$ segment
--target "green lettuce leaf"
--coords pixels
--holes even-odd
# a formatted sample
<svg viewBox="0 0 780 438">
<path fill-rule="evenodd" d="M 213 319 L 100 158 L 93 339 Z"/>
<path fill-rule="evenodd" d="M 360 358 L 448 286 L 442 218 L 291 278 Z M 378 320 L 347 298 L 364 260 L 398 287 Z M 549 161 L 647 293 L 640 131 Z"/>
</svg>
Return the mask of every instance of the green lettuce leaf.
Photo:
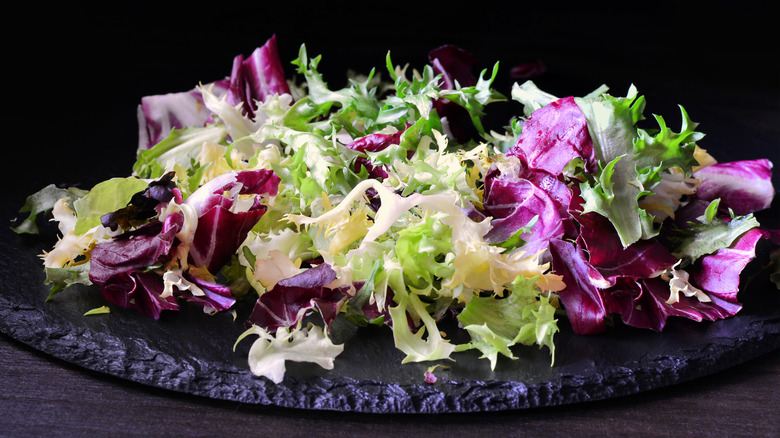
<svg viewBox="0 0 780 438">
<path fill-rule="evenodd" d="M 580 183 L 581 194 L 584 201 L 582 213 L 595 212 L 604 216 L 610 220 L 614 226 L 624 247 L 628 246 L 641 239 L 648 239 L 658 234 L 658 230 L 654 228 L 653 217 L 638 205 L 639 196 L 648 194 L 643 190 L 632 160 L 627 156 L 621 156 L 608 163 L 591 181 Z"/>
<path fill-rule="evenodd" d="M 345 129 L 355 137 L 365 135 L 365 131 L 372 131 L 381 128 L 382 123 L 378 123 L 380 112 L 382 106 L 376 94 L 377 88 L 373 69 L 363 81 L 353 77 L 348 80 L 348 86 L 338 90 L 331 90 L 318 69 L 321 60 L 321 56 L 310 58 L 307 53 L 306 46 L 302 45 L 299 50 L 298 58 L 291 62 L 297 66 L 297 72 L 303 76 L 306 83 L 307 93 L 304 104 L 298 104 L 297 114 L 308 115 L 310 121 L 316 116 L 329 115 L 328 124 L 335 125 L 340 129 Z M 319 126 L 319 130 L 328 131 L 324 124 Z"/>
<path fill-rule="evenodd" d="M 392 329 L 396 348 L 406 354 L 401 363 L 430 361 L 450 359 L 451 354 L 455 351 L 456 345 L 443 338 L 435 321 L 420 298 L 415 293 L 407 293 L 405 289 L 395 288 L 396 293 L 394 297 L 397 305 L 388 308 L 393 322 Z M 407 314 L 418 320 L 422 321 L 422 327 L 413 333 L 409 326 Z"/>
<path fill-rule="evenodd" d="M 197 161 L 204 142 L 210 142 L 219 143 L 224 142 L 227 131 L 224 127 L 214 125 L 205 127 L 195 127 L 180 129 L 173 129 L 167 137 L 149 150 L 139 150 L 132 170 L 136 177 L 148 179 L 155 179 L 161 177 L 168 167 L 174 164 L 186 168 L 190 167 L 193 160 Z"/>
<path fill-rule="evenodd" d="M 704 137 L 703 133 L 694 130 L 699 125 L 693 122 L 683 107 L 679 106 L 682 118 L 682 125 L 679 133 L 674 132 L 667 125 L 663 117 L 654 115 L 660 129 L 654 131 L 638 129 L 638 137 L 634 145 L 634 153 L 637 157 L 636 160 L 638 168 L 655 167 L 659 172 L 675 166 L 689 172 L 694 165 L 698 164 L 694 157 L 695 143 Z"/>
<path fill-rule="evenodd" d="M 27 197 L 24 205 L 18 212 L 22 214 L 27 214 L 26 218 L 20 221 L 18 225 L 11 229 L 18 234 L 39 234 L 40 231 L 36 222 L 38 217 L 51 211 L 59 200 L 63 198 L 69 198 L 71 204 L 76 200 L 86 195 L 89 191 L 73 187 L 65 188 L 58 188 L 54 184 L 50 184 L 37 192 Z"/>
<path fill-rule="evenodd" d="M 588 181 L 580 185 L 585 203 L 583 212 L 596 212 L 608 218 L 614 225 L 624 248 L 641 239 L 647 239 L 656 235 L 658 231 L 653 227 L 653 217 L 638 205 L 638 199 L 648 193 L 639 178 L 638 165 L 634 151 L 634 145 L 639 137 L 635 124 L 644 118 L 642 113 L 645 105 L 644 96 L 638 96 L 636 89 L 632 86 L 625 98 L 619 98 L 604 94 L 597 97 L 574 99 L 585 115 L 597 158 L 600 164 L 601 171 Z"/>
<path fill-rule="evenodd" d="M 692 263 L 699 258 L 716 252 L 722 248 L 727 248 L 744 233 L 761 225 L 752 214 L 741 216 L 732 216 L 728 221 L 716 216 L 718 200 L 711 202 L 704 216 L 700 218 L 700 223 L 692 223 L 690 228 L 683 230 L 678 230 L 670 236 L 670 240 L 674 245 L 672 252 L 674 256 Z"/>
<path fill-rule="evenodd" d="M 394 80 L 396 94 L 387 98 L 386 104 L 395 107 L 406 107 L 414 120 L 421 118 L 427 119 L 435 113 L 431 104 L 432 100 L 441 97 L 441 89 L 438 85 L 438 77 L 435 73 L 431 64 L 424 67 L 421 75 L 412 75 L 411 81 L 407 78 L 405 70 L 394 67 L 388 52 L 386 62 L 388 70 Z"/>
<path fill-rule="evenodd" d="M 479 76 L 476 85 L 467 87 L 458 86 L 456 90 L 444 90 L 440 93 L 442 97 L 458 104 L 468 111 L 471 121 L 477 129 L 480 135 L 485 135 L 485 130 L 482 123 L 482 118 L 485 114 L 484 109 L 486 105 L 494 102 L 505 101 L 506 97 L 491 88 L 493 82 L 494 82 L 498 72 L 499 63 L 495 63 L 490 77 L 485 78 L 486 69 L 482 71 Z"/>
<path fill-rule="evenodd" d="M 558 330 L 554 307 L 547 296 L 541 296 L 534 286 L 536 279 L 519 276 L 513 283 L 508 296 L 504 297 L 489 296 L 485 297 L 476 296 L 472 298 L 457 318 L 472 337 L 472 342 L 458 346 L 458 351 L 476 349 L 484 353 L 482 357 L 490 360 L 492 369 L 494 370 L 499 353 L 513 360 L 515 357 L 510 348 L 517 344 L 546 346 L 550 351 L 553 363 L 555 348 L 553 339 Z"/>
<path fill-rule="evenodd" d="M 395 253 L 403 271 L 406 284 L 419 288 L 432 284 L 436 279 L 450 276 L 454 269 L 446 256 L 453 246 L 452 241 L 452 229 L 433 216 L 426 215 L 421 221 L 399 231 L 396 243 Z"/>
<path fill-rule="evenodd" d="M 101 216 L 127 206 L 130 200 L 134 194 L 143 190 L 148 186 L 148 182 L 135 177 L 113 178 L 97 184 L 84 196 L 74 201 L 73 205 L 78 219 L 75 226 L 74 234 L 81 235 L 92 228 L 101 224 Z"/>
<path fill-rule="evenodd" d="M 106 314 L 110 313 L 110 308 L 107 306 L 101 306 L 96 308 L 95 308 L 88 311 L 84 313 L 84 316 L 89 316 L 93 315 Z"/>
<path fill-rule="evenodd" d="M 89 286 L 92 285 L 89 275 L 90 264 L 88 260 L 87 262 L 82 263 L 60 268 L 49 267 L 45 268 L 46 277 L 44 283 L 50 286 L 50 293 L 46 300 L 49 300 L 59 293 L 71 286 L 77 284 L 81 284 Z"/>
</svg>

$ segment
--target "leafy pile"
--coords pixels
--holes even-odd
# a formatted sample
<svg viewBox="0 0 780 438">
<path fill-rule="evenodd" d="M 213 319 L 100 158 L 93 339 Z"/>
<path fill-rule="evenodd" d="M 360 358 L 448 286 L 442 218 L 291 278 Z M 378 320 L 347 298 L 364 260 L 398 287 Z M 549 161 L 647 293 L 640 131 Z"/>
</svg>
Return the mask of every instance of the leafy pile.
<svg viewBox="0 0 780 438">
<path fill-rule="evenodd" d="M 134 310 L 154 318 L 185 305 L 201 306 L 207 313 L 229 311 L 239 299 L 255 302 L 243 336 L 258 335 L 249 353 L 251 372 L 281 382 L 287 360 L 312 362 L 329 369 L 343 348 L 329 338 L 331 323 L 340 317 L 357 325 L 386 325 L 407 362 L 454 359 L 460 351 L 476 350 L 495 367 L 499 354 L 514 359 L 513 345 L 548 347 L 553 362 L 559 316 L 567 318 L 577 335 L 603 332 L 611 319 L 659 332 L 673 315 L 698 321 L 730 317 L 738 312 L 739 273 L 754 256 L 758 240 L 775 236 L 752 216 L 772 203 L 771 162 L 764 160 L 719 163 L 696 144 L 703 136 L 682 107 L 682 127 L 675 133 L 659 115 L 654 129 L 640 128 L 646 100 L 632 86 L 625 97 L 614 97 L 605 86 L 586 96 L 559 98 L 541 90 L 531 81 L 513 85 L 510 96 L 525 108 L 501 133 L 486 130 L 482 123 L 488 104 L 509 99 L 492 88 L 499 67 L 473 75 L 474 57 L 456 47 L 444 46 L 430 52 L 428 66 L 411 72 L 385 59 L 390 80 L 384 82 L 376 72 L 350 78 L 346 88 L 331 90 L 318 70 L 321 57 L 309 58 L 304 45 L 294 61 L 295 77 L 285 77 L 274 37 L 247 58 L 237 56 L 229 77 L 186 92 L 144 97 L 139 107 L 140 141 L 131 177 L 109 179 L 88 190 L 50 186 L 29 197 L 16 232 L 37 232 L 36 216 L 51 213 L 62 235 L 52 250 L 42 255 L 52 296 L 75 284 L 96 285 L 111 305 Z M 470 340 L 458 345 L 440 330 L 440 322 L 455 318 Z"/>
</svg>

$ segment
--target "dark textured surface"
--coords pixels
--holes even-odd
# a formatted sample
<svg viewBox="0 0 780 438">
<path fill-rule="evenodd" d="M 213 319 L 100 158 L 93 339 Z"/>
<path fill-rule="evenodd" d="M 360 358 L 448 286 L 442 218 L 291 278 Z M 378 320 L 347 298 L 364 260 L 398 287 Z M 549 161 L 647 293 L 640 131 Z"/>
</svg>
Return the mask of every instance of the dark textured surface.
<svg viewBox="0 0 780 438">
<path fill-rule="evenodd" d="M 353 329 L 343 324 L 333 337 L 347 345 L 334 370 L 326 371 L 313 366 L 290 364 L 287 379 L 279 386 L 251 375 L 245 362 L 246 348 L 230 351 L 242 328 L 227 315 L 208 316 L 191 309 L 171 314 L 157 322 L 131 312 L 116 310 L 106 315 L 82 316 L 86 311 L 103 304 L 96 290 L 86 287 L 69 290 L 44 303 L 48 292 L 39 273 L 36 256 L 42 247 L 6 232 L 2 247 L 4 274 L 15 281 L 4 283 L 0 303 L 0 331 L 53 356 L 90 369 L 143 384 L 218 399 L 295 408 L 392 413 L 472 412 L 551 406 L 610 398 L 659 388 L 717 372 L 780 347 L 780 301 L 777 293 L 761 283 L 754 283 L 742 312 L 736 317 L 714 323 L 696 323 L 675 319 L 662 334 L 615 326 L 604 335 L 583 337 L 571 334 L 564 323 L 557 341 L 558 354 L 555 366 L 550 366 L 546 351 L 527 348 L 518 351 L 518 361 L 501 360 L 494 372 L 473 355 L 461 354 L 448 370 L 437 371 L 439 381 L 433 385 L 422 383 L 426 364 L 400 365 L 401 354 L 394 349 L 389 331 Z"/>
<path fill-rule="evenodd" d="M 439 437 L 518 436 L 569 437 L 576 436 L 698 436 L 777 437 L 780 427 L 774 420 L 778 400 L 776 389 L 780 381 L 780 350 L 707 377 L 653 391 L 600 401 L 545 408 L 474 413 L 396 415 L 289 409 L 209 399 L 150 387 L 88 370 L 53 358 L 0 334 L 0 367 L 4 372 L 4 384 L 0 389 L 1 436 L 16 437 L 44 436 L 57 437 L 107 436 L 116 437 L 209 437 L 224 436 L 247 437 L 267 436 L 302 437 L 383 437 L 416 436 Z"/>
</svg>

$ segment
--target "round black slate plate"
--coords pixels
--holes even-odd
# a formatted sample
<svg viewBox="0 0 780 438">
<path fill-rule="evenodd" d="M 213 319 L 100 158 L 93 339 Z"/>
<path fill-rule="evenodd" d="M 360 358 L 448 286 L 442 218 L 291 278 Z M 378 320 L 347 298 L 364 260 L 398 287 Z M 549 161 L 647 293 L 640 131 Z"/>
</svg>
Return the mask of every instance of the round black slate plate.
<svg viewBox="0 0 780 438">
<path fill-rule="evenodd" d="M 515 349 L 518 360 L 500 359 L 494 371 L 473 352 L 455 354 L 456 361 L 436 369 L 437 383 L 429 384 L 422 379 L 430 363 L 400 365 L 403 355 L 395 349 L 390 332 L 379 328 L 355 328 L 344 322 L 336 325 L 333 339 L 346 345 L 333 370 L 328 371 L 312 365 L 288 363 L 286 379 L 279 385 L 250 374 L 245 357 L 252 340 L 242 341 L 234 353 L 233 347 L 249 309 L 239 306 L 235 322 L 230 314 L 209 316 L 194 308 L 167 314 L 158 322 L 122 309 L 112 309 L 111 314 L 83 316 L 84 312 L 105 304 L 96 288 L 76 286 L 45 302 L 49 293 L 38 254 L 52 247 L 54 236 L 17 236 L 5 225 L 0 232 L 0 331 L 47 354 L 86 368 L 142 384 L 216 399 L 293 408 L 381 413 L 435 413 L 493 411 L 570 404 L 617 397 L 655 389 L 708 375 L 780 348 L 780 293 L 760 268 L 768 262 L 768 244 L 760 244 L 758 258 L 748 267 L 742 280 L 747 289 L 739 294 L 745 308 L 735 317 L 710 324 L 672 318 L 662 334 L 618 325 L 597 336 L 574 336 L 565 321 L 560 321 L 555 364 L 551 367 L 549 351 L 528 347 Z M 723 161 L 764 156 L 780 163 L 773 139 L 743 132 L 709 118 L 709 150 Z M 718 138 L 723 146 L 733 138 L 743 141 L 739 157 L 719 155 Z M 3 198 L 3 224 L 8 224 L 18 211 L 17 198 Z M 778 210 L 777 205 L 758 217 L 765 224 L 777 226 Z"/>
</svg>

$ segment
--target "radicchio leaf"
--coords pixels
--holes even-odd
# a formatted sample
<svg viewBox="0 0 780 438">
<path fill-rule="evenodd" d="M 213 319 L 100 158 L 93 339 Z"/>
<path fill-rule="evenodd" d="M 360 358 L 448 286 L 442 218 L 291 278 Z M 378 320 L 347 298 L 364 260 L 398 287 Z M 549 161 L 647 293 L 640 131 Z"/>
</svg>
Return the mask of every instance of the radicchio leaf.
<svg viewBox="0 0 780 438">
<path fill-rule="evenodd" d="M 529 253 L 535 253 L 547 246 L 549 239 L 563 236 L 565 232 L 564 222 L 569 218 L 568 207 L 571 201 L 571 190 L 561 181 L 546 172 L 521 170 L 519 175 L 503 175 L 496 169 L 492 169 L 485 178 L 484 209 L 489 216 L 493 217 L 491 230 L 485 235 L 485 240 L 490 243 L 504 242 L 530 223 L 536 220 L 528 231 L 523 232 L 520 237 L 524 241 L 523 250 Z"/>
<path fill-rule="evenodd" d="M 380 310 L 377 303 L 366 300 L 362 307 L 363 314 L 368 321 L 374 321 L 382 318 L 382 322 L 391 328 L 393 323 L 389 310 L 389 306 L 385 306 Z M 387 287 L 385 293 L 386 298 L 385 299 L 386 302 L 392 302 L 394 293 L 391 287 Z M 413 327 L 413 323 L 410 318 L 410 323 Z"/>
<path fill-rule="evenodd" d="M 189 252 L 190 262 L 196 266 L 206 267 L 209 272 L 215 273 L 229 261 L 254 225 L 258 222 L 268 208 L 260 202 L 261 198 L 256 196 L 247 211 L 234 211 L 233 207 L 238 200 L 239 195 L 253 194 L 258 195 L 265 194 L 276 195 L 280 178 L 271 170 L 258 170 L 228 173 L 208 182 L 191 195 L 185 202 L 194 206 L 198 214 L 198 225 Z M 222 193 L 227 191 L 229 198 Z"/>
<path fill-rule="evenodd" d="M 739 289 L 740 274 L 745 267 L 756 255 L 755 251 L 757 243 L 765 235 L 764 231 L 758 228 L 754 228 L 742 235 L 729 247 L 720 249 L 714 254 L 703 257 L 698 264 L 698 269 L 691 274 L 698 287 L 708 292 L 711 297 L 714 295 L 735 303 Z"/>
<path fill-rule="evenodd" d="M 279 56 L 275 34 L 263 46 L 256 49 L 246 60 L 243 55 L 238 55 L 234 59 L 227 96 L 227 100 L 230 104 L 235 106 L 241 103 L 243 112 L 253 120 L 257 109 L 257 101 L 264 102 L 267 98 L 276 94 L 291 94 Z"/>
<path fill-rule="evenodd" d="M 468 87 L 473 86 L 477 83 L 477 79 L 471 71 L 477 60 L 472 54 L 454 45 L 445 45 L 429 51 L 429 60 L 435 73 L 441 76 L 441 89 L 456 90 L 456 83 L 461 87 Z M 463 142 L 476 135 L 476 131 L 468 111 L 461 106 L 447 99 L 435 99 L 432 103 L 440 118 L 445 119 L 450 131 L 455 138 Z"/>
<path fill-rule="evenodd" d="M 604 300 L 607 304 L 608 312 L 620 315 L 622 321 L 626 324 L 634 327 L 662 331 L 671 316 L 682 317 L 699 322 L 703 320 L 714 320 L 732 316 L 741 309 L 741 304 L 712 295 L 710 301 L 703 302 L 694 297 L 681 296 L 678 302 L 672 304 L 666 303 L 670 293 L 668 283 L 658 278 L 635 279 L 621 278 L 616 281 L 616 285 L 603 292 Z"/>
<path fill-rule="evenodd" d="M 378 152 L 383 150 L 392 145 L 396 145 L 400 143 L 401 136 L 404 131 L 399 131 L 393 134 L 373 133 L 357 139 L 346 146 L 347 148 L 361 152 Z M 388 175 L 383 166 L 377 166 L 364 156 L 360 156 L 355 159 L 354 170 L 358 174 L 362 167 L 366 168 L 370 177 L 377 178 L 386 178 Z"/>
<path fill-rule="evenodd" d="M 335 315 L 334 309 L 338 309 L 346 299 L 346 292 L 340 288 L 332 289 L 325 287 L 336 279 L 336 273 L 328 264 L 322 263 L 306 270 L 294 276 L 280 281 L 270 290 L 262 294 L 255 304 L 254 308 L 246 324 L 248 328 L 253 324 L 273 332 L 280 327 L 287 328 L 295 327 L 305 316 L 308 312 L 316 307 L 323 310 L 322 315 L 327 327 Z"/>
<path fill-rule="evenodd" d="M 706 212 L 711 202 L 701 199 L 692 198 L 685 204 L 678 208 L 673 219 L 675 228 L 683 230 L 689 229 L 694 226 L 700 223 L 700 219 Z M 662 228 L 661 235 L 668 234 L 666 229 Z"/>
<path fill-rule="evenodd" d="M 559 296 L 575 334 L 592 334 L 604 331 L 606 327 L 607 310 L 599 290 L 613 285 L 589 264 L 583 251 L 573 243 L 559 239 L 550 239 L 550 248 L 553 270 L 557 275 L 561 275 L 566 288 L 558 292 Z"/>
<path fill-rule="evenodd" d="M 165 298 L 161 298 L 164 288 L 164 284 L 162 278 L 154 272 L 127 271 L 119 273 L 110 277 L 107 281 L 101 284 L 101 292 L 107 301 L 122 308 L 133 309 L 144 315 L 159 319 L 163 310 L 178 310 L 178 305 L 175 298 L 171 296 Z"/>
<path fill-rule="evenodd" d="M 709 201 L 720 198 L 721 200 L 720 207 L 725 209 L 730 208 L 736 215 L 742 215 L 766 209 L 771 205 L 775 192 L 771 179 L 773 163 L 766 159 L 759 159 L 719 163 L 705 167 L 694 173 L 694 177 L 701 179 L 701 183 L 697 189 L 696 198 Z"/>
<path fill-rule="evenodd" d="M 429 60 L 432 64 L 435 74 L 442 74 L 442 88 L 447 89 L 456 89 L 456 82 L 462 87 L 471 86 L 475 85 L 477 81 L 472 71 L 472 69 L 477 60 L 471 53 L 453 45 L 444 45 L 429 51 Z"/>
<path fill-rule="evenodd" d="M 139 141 L 138 150 L 144 150 L 149 149 L 167 137 L 175 129 L 180 129 L 190 127 L 201 127 L 211 122 L 213 114 L 206 107 L 201 93 L 195 89 L 184 92 L 147 96 L 142 98 L 137 110 L 137 114 L 139 129 Z M 228 80 L 220 80 L 207 85 L 216 96 L 223 96 L 227 91 L 229 84 Z"/>
<path fill-rule="evenodd" d="M 668 312 L 673 309 L 665 303 L 667 297 L 660 294 L 654 294 L 645 287 L 643 281 L 627 277 L 615 279 L 616 285 L 603 295 L 610 314 L 619 314 L 626 325 L 659 331 L 665 326 L 668 316 Z M 665 293 L 668 297 L 668 286 Z M 653 291 L 658 290 L 654 287 Z"/>
<path fill-rule="evenodd" d="M 595 173 L 598 169 L 594 146 L 588 130 L 587 119 L 573 97 L 565 97 L 552 102 L 533 112 L 523 125 L 522 131 L 516 142 L 506 153 L 510 156 L 518 156 L 530 169 L 541 169 L 553 175 L 560 175 L 571 161 L 577 158 L 582 159 L 585 164 L 585 169 L 590 173 Z"/>
<path fill-rule="evenodd" d="M 90 280 L 95 284 L 101 286 L 117 275 L 143 269 L 156 264 L 170 253 L 176 234 L 180 230 L 183 223 L 183 217 L 177 213 L 167 217 L 165 223 L 156 220 L 134 230 L 126 232 L 107 242 L 99 243 L 92 249 L 90 259 Z"/>
<path fill-rule="evenodd" d="M 589 256 L 589 263 L 597 269 L 604 277 L 612 280 L 617 277 L 623 277 L 640 278 L 649 277 L 654 273 L 668 268 L 674 265 L 678 259 L 672 255 L 668 249 L 656 239 L 642 240 L 624 248 L 611 223 L 601 215 L 594 213 L 588 213 L 577 216 L 577 221 L 580 225 L 580 232 L 579 241 L 587 251 Z"/>
<path fill-rule="evenodd" d="M 167 217 L 165 222 L 154 221 L 136 229 L 122 234 L 110 241 L 97 244 L 91 252 L 89 279 L 93 283 L 100 287 L 102 295 L 110 302 L 124 308 L 131 308 L 158 320 L 163 309 L 175 310 L 179 308 L 174 297 L 161 298 L 164 288 L 162 277 L 145 269 L 158 263 L 169 255 L 177 232 L 181 229 L 183 219 L 181 215 L 175 214 Z"/>
<path fill-rule="evenodd" d="M 234 58 L 232 70 L 229 78 L 215 81 L 204 86 L 219 98 L 225 96 L 231 105 L 243 104 L 241 109 L 252 118 L 257 108 L 256 101 L 264 101 L 269 96 L 276 94 L 290 94 L 278 52 L 275 34 L 263 46 L 258 48 L 246 60 L 241 54 Z M 201 127 L 213 121 L 213 114 L 206 106 L 202 95 L 197 88 L 184 92 L 163 94 L 143 97 L 137 109 L 137 115 L 139 127 L 139 150 L 149 149 L 167 137 L 173 130 L 191 127 Z"/>
<path fill-rule="evenodd" d="M 188 271 L 183 274 L 186 280 L 195 284 L 203 293 L 203 295 L 195 294 L 188 290 L 182 290 L 176 289 L 175 295 L 187 301 L 201 306 L 210 308 L 217 312 L 226 310 L 232 307 L 236 300 L 229 287 L 201 278 Z"/>
<path fill-rule="evenodd" d="M 490 243 L 504 242 L 513 234 L 530 223 L 537 217 L 536 221 L 531 227 L 530 231 L 522 233 L 521 237 L 525 243 L 522 247 L 529 253 L 534 254 L 546 246 L 550 238 L 559 237 L 563 234 L 563 225 L 555 205 L 546 193 L 528 180 L 522 179 L 512 181 L 503 179 L 492 181 L 490 191 L 490 196 L 485 199 L 485 207 L 489 214 L 493 217 L 491 230 L 485 235 L 485 240 Z"/>
</svg>

